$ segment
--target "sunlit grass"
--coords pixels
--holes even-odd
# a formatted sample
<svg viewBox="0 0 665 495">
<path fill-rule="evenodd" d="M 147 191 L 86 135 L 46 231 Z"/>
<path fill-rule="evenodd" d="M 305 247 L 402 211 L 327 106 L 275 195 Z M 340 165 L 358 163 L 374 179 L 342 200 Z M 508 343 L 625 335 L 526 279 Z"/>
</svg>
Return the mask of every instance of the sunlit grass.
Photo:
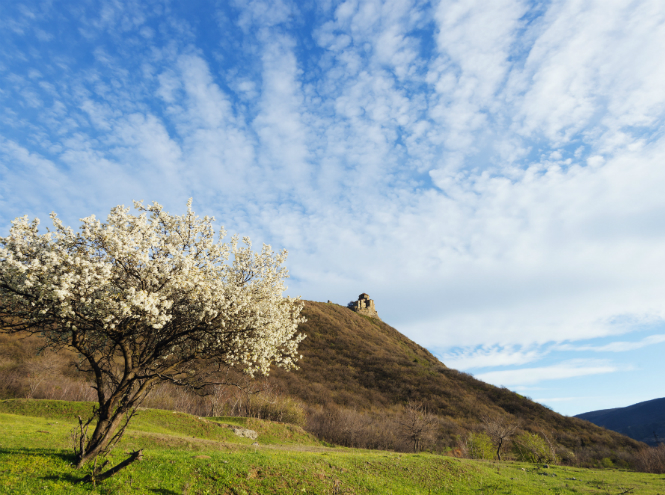
<svg viewBox="0 0 665 495">
<path fill-rule="evenodd" d="M 71 466 L 70 434 L 75 424 L 75 415 L 90 405 L 49 401 L 0 401 L 0 411 L 30 412 L 31 416 L 0 413 L 0 493 L 30 494 L 34 493 L 183 494 L 362 494 L 422 494 L 437 493 L 470 494 L 540 494 L 545 493 L 620 494 L 665 494 L 665 477 L 614 470 L 593 470 L 553 466 L 549 468 L 519 463 L 499 463 L 465 460 L 430 454 L 413 454 L 324 447 L 322 443 L 296 427 L 245 418 L 200 418 L 170 411 L 142 410 L 113 457 L 116 462 L 122 459 L 125 451 L 144 448 L 144 458 L 96 488 L 80 481 L 86 473 Z M 235 436 L 230 429 L 217 425 L 223 422 L 233 423 L 254 429 L 259 433 L 258 446 L 251 446 L 252 441 Z"/>
</svg>

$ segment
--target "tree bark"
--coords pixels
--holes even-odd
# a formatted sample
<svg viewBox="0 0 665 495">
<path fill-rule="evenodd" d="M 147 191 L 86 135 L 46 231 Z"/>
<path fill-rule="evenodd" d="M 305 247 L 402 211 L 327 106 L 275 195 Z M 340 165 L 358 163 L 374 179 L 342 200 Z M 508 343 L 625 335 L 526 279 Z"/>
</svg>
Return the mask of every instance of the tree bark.
<svg viewBox="0 0 665 495">
<path fill-rule="evenodd" d="M 103 449 L 105 449 L 115 434 L 122 421 L 125 417 L 128 411 L 118 411 L 109 419 L 101 419 L 104 417 L 108 418 L 108 412 L 100 412 L 100 418 L 90 439 L 85 446 L 85 451 L 80 452 L 79 457 L 76 464 L 76 468 L 79 469 L 89 462 L 95 459 Z"/>
</svg>

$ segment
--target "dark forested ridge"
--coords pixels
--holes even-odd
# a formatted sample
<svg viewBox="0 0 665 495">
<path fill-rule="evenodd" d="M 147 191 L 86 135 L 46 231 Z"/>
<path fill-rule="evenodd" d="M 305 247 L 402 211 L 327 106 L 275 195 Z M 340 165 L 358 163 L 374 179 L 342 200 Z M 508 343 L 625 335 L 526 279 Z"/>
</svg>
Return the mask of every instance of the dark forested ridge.
<svg viewBox="0 0 665 495">
<path fill-rule="evenodd" d="M 287 373 L 279 369 L 273 371 L 271 379 L 289 394 L 312 406 L 349 408 L 388 415 L 410 401 L 421 401 L 430 412 L 447 419 L 452 426 L 467 431 L 477 426 L 483 417 L 502 416 L 520 420 L 527 429 L 539 429 L 556 434 L 558 442 L 572 449 L 593 445 L 602 445 L 611 449 L 638 448 L 639 444 L 631 439 L 577 418 L 563 416 L 529 399 L 507 389 L 494 386 L 447 367 L 429 352 L 384 322 L 357 314 L 346 307 L 334 304 L 306 301 L 303 315 L 308 319 L 300 328 L 308 337 L 301 343 L 300 351 L 303 356 L 299 370 Z"/>
<path fill-rule="evenodd" d="M 593 411 L 575 416 L 603 427 L 623 434 L 651 445 L 656 445 L 665 441 L 665 397 L 635 404 L 627 407 Z"/>
</svg>

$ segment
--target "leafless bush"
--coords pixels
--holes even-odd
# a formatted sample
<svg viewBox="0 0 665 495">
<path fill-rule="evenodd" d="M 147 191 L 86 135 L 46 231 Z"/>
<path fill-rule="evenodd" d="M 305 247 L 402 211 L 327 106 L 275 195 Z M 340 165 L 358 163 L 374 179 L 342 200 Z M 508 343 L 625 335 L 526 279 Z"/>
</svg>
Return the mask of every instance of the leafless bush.
<svg viewBox="0 0 665 495">
<path fill-rule="evenodd" d="M 322 439 L 331 443 L 348 447 L 412 452 L 416 450 L 447 451 L 456 443 L 459 432 L 458 427 L 450 421 L 429 414 L 421 404 L 413 404 L 407 408 L 398 407 L 378 412 L 362 412 L 329 404 L 315 408 L 310 408 L 307 412 L 307 430 Z"/>
<path fill-rule="evenodd" d="M 306 421 L 304 404 L 296 399 L 279 394 L 268 396 L 263 394 L 250 397 L 247 407 L 247 416 L 274 421 L 283 422 L 304 426 Z"/>
<path fill-rule="evenodd" d="M 650 447 L 642 450 L 635 454 L 635 468 L 639 471 L 648 473 L 661 474 L 665 473 L 665 444 L 662 443 L 656 447 Z"/>
<path fill-rule="evenodd" d="M 367 413 L 362 413 L 354 410 L 340 408 L 334 405 L 314 409 L 310 409 L 307 420 L 307 430 L 326 441 L 339 445 L 350 447 L 389 450 L 403 450 L 404 446 L 396 433 L 398 425 L 393 418 Z"/>
<path fill-rule="evenodd" d="M 26 379 L 28 387 L 28 393 L 26 394 L 26 398 L 32 398 L 37 390 L 44 381 L 51 376 L 57 368 L 57 364 L 45 358 L 41 359 L 36 359 L 28 363 L 26 367 Z"/>
<path fill-rule="evenodd" d="M 398 418 L 399 431 L 403 439 L 412 444 L 414 452 L 419 452 L 425 446 L 433 443 L 437 424 L 437 418 L 428 412 L 426 408 L 422 403 L 416 402 L 409 402 L 402 413 Z"/>
</svg>

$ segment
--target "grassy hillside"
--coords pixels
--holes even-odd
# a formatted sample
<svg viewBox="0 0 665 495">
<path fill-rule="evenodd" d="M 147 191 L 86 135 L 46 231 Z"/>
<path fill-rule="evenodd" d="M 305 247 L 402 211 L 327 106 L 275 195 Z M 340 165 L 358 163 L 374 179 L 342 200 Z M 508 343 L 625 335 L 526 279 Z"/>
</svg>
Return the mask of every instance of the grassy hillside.
<svg viewBox="0 0 665 495">
<path fill-rule="evenodd" d="M 164 411 L 142 410 L 116 451 L 115 460 L 120 460 L 128 449 L 144 448 L 144 458 L 96 488 L 80 481 L 86 471 L 73 469 L 69 435 L 75 424 L 75 416 L 86 411 L 90 404 L 56 401 L 25 401 L 0 401 L 0 493 L 30 494 L 37 493 L 68 494 L 222 494 L 227 495 L 272 494 L 357 494 L 517 494 L 605 494 L 632 493 L 655 495 L 663 491 L 662 476 L 611 470 L 593 470 L 554 466 L 546 469 L 529 464 L 474 461 L 430 454 L 410 454 L 325 447 L 302 431 L 293 437 L 293 427 L 255 420 L 250 425 L 260 433 L 258 446 L 247 445 L 247 440 L 231 435 L 217 421 Z"/>
<path fill-rule="evenodd" d="M 540 429 L 555 435 L 557 442 L 572 450 L 579 451 L 591 447 L 613 451 L 632 450 L 639 448 L 638 442 L 580 419 L 562 416 L 539 404 L 507 389 L 496 387 L 475 379 L 471 376 L 448 368 L 424 348 L 413 342 L 386 323 L 360 315 L 340 305 L 307 301 L 303 313 L 307 320 L 300 330 L 307 335 L 300 347 L 303 358 L 298 371 L 287 373 L 276 369 L 271 377 L 290 394 L 309 404 L 320 405 L 328 409 L 335 406 L 368 411 L 378 411 L 383 415 L 397 413 L 400 406 L 411 400 L 423 402 L 430 411 L 444 418 L 443 427 L 448 429 L 448 441 L 477 425 L 483 416 L 504 416 L 522 420 L 526 429 Z"/>
<path fill-rule="evenodd" d="M 237 437 L 228 426 L 234 425 L 253 430 L 259 434 L 257 441 L 264 445 L 278 444 L 283 445 L 293 444 L 313 446 L 322 446 L 322 442 L 298 426 L 265 421 L 253 418 L 231 417 L 199 417 L 179 412 L 154 409 L 140 409 L 131 422 L 132 429 L 153 435 L 155 439 L 162 435 L 167 435 L 172 438 L 203 439 L 249 445 L 253 440 Z M 79 402 L 17 399 L 0 401 L 0 413 L 21 416 L 38 417 L 71 422 L 79 416 L 89 417 L 93 406 L 92 402 Z"/>
</svg>

